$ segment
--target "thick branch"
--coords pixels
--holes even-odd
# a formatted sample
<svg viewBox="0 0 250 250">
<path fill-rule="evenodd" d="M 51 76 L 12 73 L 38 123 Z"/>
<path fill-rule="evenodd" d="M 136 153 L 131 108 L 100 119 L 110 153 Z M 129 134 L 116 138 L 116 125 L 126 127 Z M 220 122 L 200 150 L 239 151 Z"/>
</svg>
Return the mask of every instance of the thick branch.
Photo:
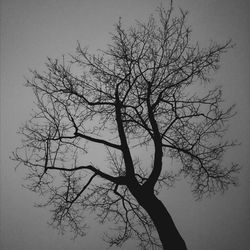
<svg viewBox="0 0 250 250">
<path fill-rule="evenodd" d="M 98 143 L 111 147 L 117 149 L 122 150 L 122 146 L 120 145 L 114 144 L 105 140 L 92 137 L 82 134 L 78 132 L 77 133 L 76 131 L 75 136 L 86 139 L 87 140 Z"/>
<path fill-rule="evenodd" d="M 117 85 L 116 94 L 116 115 L 116 119 L 118 130 L 119 135 L 121 143 L 122 152 L 123 152 L 124 159 L 126 170 L 126 175 L 131 179 L 136 180 L 134 174 L 134 169 L 132 157 L 130 152 L 124 129 L 123 124 L 121 113 L 122 104 L 120 102 L 119 97 L 119 93 L 118 91 L 119 85 Z"/>
<path fill-rule="evenodd" d="M 116 184 L 123 185 L 127 184 L 126 183 L 126 178 L 122 176 L 115 177 L 101 171 L 91 165 L 87 165 L 85 166 L 81 166 L 73 168 L 54 167 L 47 167 L 47 170 L 56 170 L 68 172 L 73 172 L 81 170 L 89 170 L 95 173 L 95 175 L 97 175 Z"/>
<path fill-rule="evenodd" d="M 152 85 L 148 84 L 147 104 L 148 110 L 148 115 L 150 123 L 152 127 L 153 132 L 154 150 L 155 148 L 154 158 L 154 162 L 153 169 L 147 181 L 145 182 L 144 187 L 149 188 L 153 191 L 155 185 L 161 173 L 162 167 L 162 155 L 163 157 L 162 146 L 161 137 L 157 123 L 154 116 L 154 112 L 150 102 L 151 94 L 151 86 Z"/>
</svg>

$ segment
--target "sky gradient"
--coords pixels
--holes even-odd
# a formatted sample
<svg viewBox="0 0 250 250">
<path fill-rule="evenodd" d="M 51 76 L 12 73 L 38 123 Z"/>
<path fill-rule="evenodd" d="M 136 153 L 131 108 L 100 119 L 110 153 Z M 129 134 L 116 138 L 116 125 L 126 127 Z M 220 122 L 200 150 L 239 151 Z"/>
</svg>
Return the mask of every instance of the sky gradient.
<svg viewBox="0 0 250 250">
<path fill-rule="evenodd" d="M 24 87 L 25 77 L 30 77 L 29 69 L 43 70 L 47 56 L 54 58 L 60 58 L 62 54 L 74 53 L 78 40 L 83 46 L 89 46 L 91 51 L 104 48 L 110 37 L 109 33 L 113 31 L 113 24 L 118 21 L 120 16 L 125 25 L 132 25 L 135 19 L 144 21 L 154 11 L 161 1 L 153 0 L 0 0 L 1 8 L 0 19 L 0 39 L 1 115 L 0 126 L 1 130 L 0 209 L 0 249 L 5 250 L 43 250 L 47 249 L 58 250 L 70 249 L 75 250 L 99 250 L 107 248 L 101 238 L 101 231 L 104 227 L 95 224 L 91 225 L 88 235 L 84 238 L 78 238 L 72 242 L 70 234 L 60 235 L 53 229 L 46 224 L 50 214 L 46 208 L 34 208 L 33 203 L 39 201 L 39 197 L 22 187 L 24 174 L 21 168 L 14 172 L 15 163 L 9 159 L 10 153 L 21 143 L 20 138 L 16 133 L 18 129 L 28 118 L 34 104 L 31 90 Z M 241 146 L 233 149 L 225 155 L 224 163 L 237 162 L 243 167 L 239 176 L 240 186 L 236 188 L 232 188 L 222 196 L 218 195 L 198 202 L 194 200 L 188 184 L 184 182 L 176 182 L 175 188 L 162 192 L 160 196 L 172 215 L 178 227 L 190 250 L 245 250 L 250 249 L 249 235 L 250 229 L 250 213 L 249 186 L 250 139 L 249 127 L 250 87 L 249 81 L 250 51 L 249 46 L 250 2 L 246 0 L 176 0 L 173 5 L 189 11 L 188 21 L 192 28 L 194 40 L 200 41 L 201 45 L 207 45 L 210 40 L 221 42 L 232 39 L 236 46 L 222 57 L 220 70 L 213 78 L 215 84 L 223 86 L 225 103 L 229 105 L 235 103 L 238 114 L 232 120 L 227 137 L 241 142 Z M 129 242 L 120 249 L 136 249 L 134 242 Z"/>
</svg>

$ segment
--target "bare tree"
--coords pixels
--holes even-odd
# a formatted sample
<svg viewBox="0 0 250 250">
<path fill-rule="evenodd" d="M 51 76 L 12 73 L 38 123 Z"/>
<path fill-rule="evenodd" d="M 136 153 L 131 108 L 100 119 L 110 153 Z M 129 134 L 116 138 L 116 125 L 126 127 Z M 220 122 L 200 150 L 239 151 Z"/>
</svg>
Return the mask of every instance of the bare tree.
<svg viewBox="0 0 250 250">
<path fill-rule="evenodd" d="M 228 186 L 237 184 L 234 175 L 239 169 L 236 163 L 226 167 L 222 167 L 222 156 L 227 148 L 233 146 L 234 142 L 225 142 L 222 137 L 227 129 L 227 121 L 234 115 L 233 106 L 222 110 L 222 92 L 220 88 L 207 88 L 210 74 L 218 70 L 220 55 L 232 46 L 230 41 L 222 45 L 212 42 L 207 48 L 201 49 L 198 44 L 193 44 L 190 37 L 191 32 L 186 23 L 187 12 L 180 11 L 179 17 L 173 16 L 172 3 L 169 9 L 158 8 L 157 17 L 151 16 L 146 23 L 137 22 L 135 26 L 125 29 L 120 21 L 115 27 L 111 44 L 97 55 L 92 55 L 78 44 L 76 55 L 70 57 L 67 64 L 63 61 L 49 59 L 46 65 L 47 71 L 42 73 L 32 71 L 33 79 L 27 81 L 27 85 L 33 89 L 36 99 L 36 109 L 33 113 L 32 117 L 20 131 L 24 138 L 22 146 L 15 151 L 14 158 L 20 164 L 28 167 L 27 186 L 31 190 L 47 197 L 46 203 L 40 206 L 51 206 L 51 224 L 63 232 L 69 227 L 76 236 L 85 234 L 86 227 L 84 213 L 95 210 L 101 224 L 111 220 L 118 229 L 114 235 L 106 235 L 105 240 L 111 245 L 121 246 L 128 238 L 138 238 L 141 249 L 188 249 L 165 206 L 157 197 L 162 186 L 171 186 L 177 177 L 183 176 L 191 181 L 192 191 L 196 198 L 226 190 Z M 107 154 L 108 166 L 104 163 L 98 166 L 85 160 L 89 143 L 102 145 Z M 139 156 L 139 152 L 149 152 L 152 148 L 152 162 L 144 161 Z M 172 166 L 168 163 L 167 158 L 172 159 Z"/>
</svg>

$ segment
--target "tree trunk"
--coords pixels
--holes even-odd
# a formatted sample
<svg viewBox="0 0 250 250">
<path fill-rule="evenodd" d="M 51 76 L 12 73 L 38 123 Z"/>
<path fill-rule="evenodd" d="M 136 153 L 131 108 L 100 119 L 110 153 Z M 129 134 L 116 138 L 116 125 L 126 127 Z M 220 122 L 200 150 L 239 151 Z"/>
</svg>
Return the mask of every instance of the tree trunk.
<svg viewBox="0 0 250 250">
<path fill-rule="evenodd" d="M 144 208 L 151 218 L 156 228 L 164 250 L 187 250 L 186 244 L 185 243 L 183 239 L 179 233 L 171 217 L 167 210 L 163 204 L 154 194 L 150 192 L 150 193 L 143 190 L 142 192 L 138 192 L 134 193 L 133 191 L 133 194 L 136 198 L 141 206 Z"/>
</svg>

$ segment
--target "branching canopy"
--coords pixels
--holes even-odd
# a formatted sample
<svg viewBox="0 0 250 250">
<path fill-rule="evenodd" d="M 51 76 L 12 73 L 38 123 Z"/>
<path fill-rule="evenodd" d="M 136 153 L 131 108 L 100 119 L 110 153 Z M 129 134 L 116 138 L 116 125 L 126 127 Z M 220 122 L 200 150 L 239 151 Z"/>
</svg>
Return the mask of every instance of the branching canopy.
<svg viewBox="0 0 250 250">
<path fill-rule="evenodd" d="M 233 106 L 222 110 L 222 90 L 218 87 L 212 89 L 206 87 L 211 74 L 219 68 L 220 55 L 232 46 L 230 41 L 222 45 L 212 42 L 209 47 L 204 49 L 192 43 L 190 38 L 191 32 L 186 23 L 186 13 L 181 11 L 179 17 L 174 17 L 172 6 L 167 10 L 160 6 L 157 17 L 151 16 L 146 24 L 139 22 L 133 27 L 126 30 L 120 22 L 116 25 L 111 44 L 97 55 L 92 55 L 78 44 L 76 53 L 67 64 L 58 60 L 48 59 L 46 72 L 32 71 L 33 79 L 27 81 L 27 85 L 33 89 L 36 99 L 36 109 L 31 118 L 20 131 L 24 138 L 22 147 L 16 150 L 14 157 L 19 163 L 28 167 L 28 188 L 48 197 L 46 205 L 51 206 L 52 215 L 51 223 L 62 231 L 69 226 L 76 235 L 84 235 L 86 227 L 83 214 L 87 210 L 96 210 L 101 223 L 111 219 L 120 228 L 118 235 L 106 238 L 111 245 L 120 245 L 131 237 L 136 237 L 140 240 L 141 248 L 157 248 L 159 244 L 152 222 L 131 194 L 128 187 L 131 181 L 135 181 L 150 192 L 157 191 L 164 184 L 169 185 L 180 175 L 190 178 L 194 195 L 198 198 L 204 195 L 226 190 L 230 184 L 236 184 L 234 173 L 238 171 L 236 163 L 229 167 L 222 167 L 222 158 L 224 151 L 235 144 L 223 141 L 222 137 L 227 128 L 227 121 L 234 115 Z M 108 170 L 104 165 L 96 166 L 90 162 L 86 165 L 82 164 L 87 153 L 86 142 L 102 145 L 107 154 L 110 165 Z M 153 163 L 145 163 L 134 157 L 131 152 L 148 146 L 153 148 Z M 171 172 L 168 165 L 163 164 L 163 159 L 169 157 L 174 159 L 177 171 Z"/>
</svg>

